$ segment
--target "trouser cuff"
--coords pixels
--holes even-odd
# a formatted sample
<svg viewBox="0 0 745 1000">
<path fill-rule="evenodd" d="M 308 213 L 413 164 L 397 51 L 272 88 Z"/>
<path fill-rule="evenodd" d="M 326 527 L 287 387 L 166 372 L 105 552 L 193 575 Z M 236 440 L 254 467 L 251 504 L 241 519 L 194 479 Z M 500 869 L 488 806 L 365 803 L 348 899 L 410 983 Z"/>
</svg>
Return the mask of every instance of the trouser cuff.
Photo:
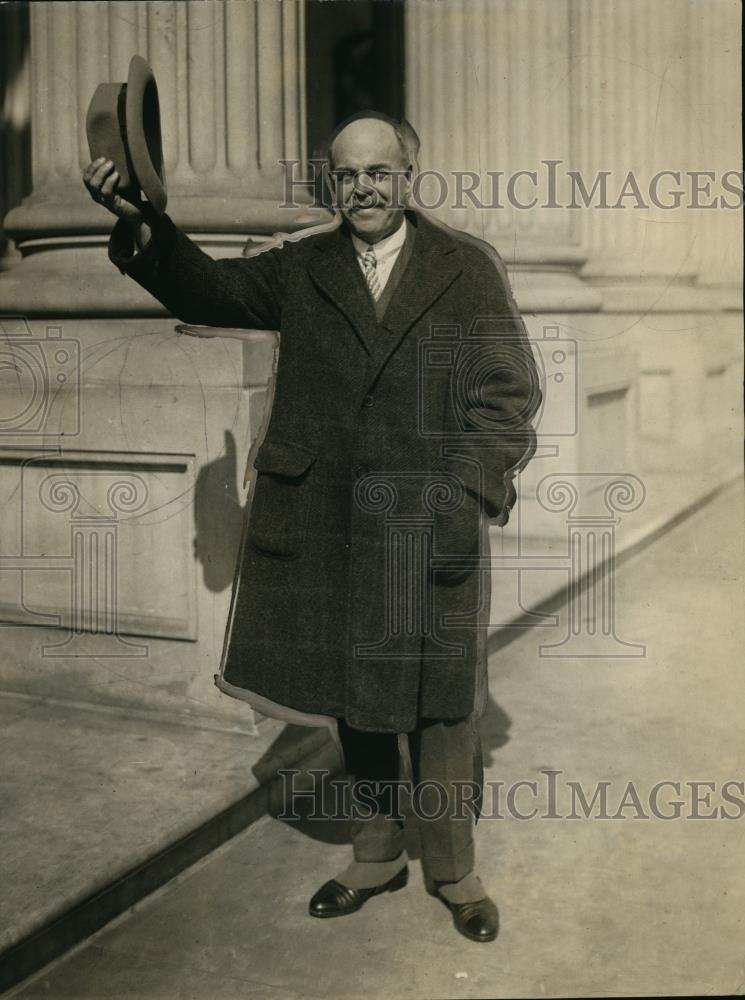
<svg viewBox="0 0 745 1000">
<path fill-rule="evenodd" d="M 462 848 L 459 852 L 444 856 L 432 855 L 423 851 L 422 856 L 422 867 L 425 879 L 428 884 L 437 882 L 450 883 L 457 882 L 473 870 L 475 863 L 475 849 L 472 841 Z"/>
</svg>

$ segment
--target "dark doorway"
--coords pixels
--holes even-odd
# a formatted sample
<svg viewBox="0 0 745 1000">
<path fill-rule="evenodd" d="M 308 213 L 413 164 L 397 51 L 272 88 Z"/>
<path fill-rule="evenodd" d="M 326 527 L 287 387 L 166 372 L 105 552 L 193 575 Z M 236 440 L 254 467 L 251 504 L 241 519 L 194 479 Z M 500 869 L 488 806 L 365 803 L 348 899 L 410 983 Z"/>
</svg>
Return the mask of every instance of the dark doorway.
<svg viewBox="0 0 745 1000">
<path fill-rule="evenodd" d="M 375 110 L 400 119 L 404 113 L 404 0 L 306 0 L 306 37 L 308 156 L 317 158 L 324 155 L 327 138 L 339 122 L 361 110 Z"/>
</svg>

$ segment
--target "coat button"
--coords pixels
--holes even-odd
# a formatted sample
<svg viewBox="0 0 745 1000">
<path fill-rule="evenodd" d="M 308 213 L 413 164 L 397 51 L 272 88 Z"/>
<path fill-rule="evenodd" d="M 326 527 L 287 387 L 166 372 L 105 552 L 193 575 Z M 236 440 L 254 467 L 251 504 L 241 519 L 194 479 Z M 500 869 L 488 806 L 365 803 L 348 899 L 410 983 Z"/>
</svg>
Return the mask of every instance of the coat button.
<svg viewBox="0 0 745 1000">
<path fill-rule="evenodd" d="M 367 395 L 363 401 L 363 407 L 372 407 L 375 401 L 373 395 Z"/>
</svg>

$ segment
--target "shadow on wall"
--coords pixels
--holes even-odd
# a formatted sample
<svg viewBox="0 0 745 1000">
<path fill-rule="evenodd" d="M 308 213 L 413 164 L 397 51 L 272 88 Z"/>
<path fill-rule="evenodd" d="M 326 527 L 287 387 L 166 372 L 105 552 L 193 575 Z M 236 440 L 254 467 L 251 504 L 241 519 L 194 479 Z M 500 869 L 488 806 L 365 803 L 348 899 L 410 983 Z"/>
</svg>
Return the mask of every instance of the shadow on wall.
<svg viewBox="0 0 745 1000">
<path fill-rule="evenodd" d="M 234 577 L 245 509 L 241 506 L 237 481 L 236 444 L 232 431 L 226 430 L 224 450 L 218 458 L 206 464 L 199 470 L 196 481 L 194 501 L 195 515 L 195 554 L 201 565 L 204 583 L 211 592 L 219 593 L 231 585 Z"/>
<path fill-rule="evenodd" d="M 19 3 L 0 4 L 0 226 L 6 214 L 31 192 L 30 98 L 28 72 L 29 44 L 30 37 L 28 4 Z M 8 241 L 0 228 L 0 271 L 3 271 L 3 258 L 8 250 Z"/>
</svg>

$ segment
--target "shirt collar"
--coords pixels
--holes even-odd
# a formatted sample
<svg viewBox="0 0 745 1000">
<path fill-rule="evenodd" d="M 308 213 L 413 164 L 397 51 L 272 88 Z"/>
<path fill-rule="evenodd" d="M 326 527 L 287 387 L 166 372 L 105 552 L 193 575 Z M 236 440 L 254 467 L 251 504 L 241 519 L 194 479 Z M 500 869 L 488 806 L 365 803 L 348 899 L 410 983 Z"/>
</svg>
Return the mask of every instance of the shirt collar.
<svg viewBox="0 0 745 1000">
<path fill-rule="evenodd" d="M 406 240 L 406 234 L 407 230 L 405 217 L 401 219 L 401 224 L 397 230 L 388 236 L 373 245 L 374 252 L 378 260 L 388 256 L 401 248 Z M 352 241 L 356 252 L 358 256 L 362 256 L 367 250 L 370 244 L 351 233 Z"/>
</svg>

